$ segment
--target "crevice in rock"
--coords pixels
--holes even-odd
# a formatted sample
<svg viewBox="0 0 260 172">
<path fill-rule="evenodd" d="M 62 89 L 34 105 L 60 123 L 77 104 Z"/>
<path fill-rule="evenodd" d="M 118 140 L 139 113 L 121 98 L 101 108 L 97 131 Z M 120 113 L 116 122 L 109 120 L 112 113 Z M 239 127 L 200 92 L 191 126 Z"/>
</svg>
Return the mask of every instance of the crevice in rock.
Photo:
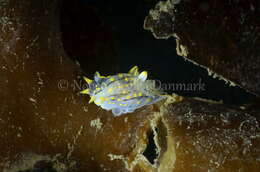
<svg viewBox="0 0 260 172">
<path fill-rule="evenodd" d="M 164 153 L 167 149 L 167 136 L 168 134 L 167 129 L 161 118 L 157 118 L 157 120 L 156 118 L 153 124 L 152 122 L 152 130 L 147 133 L 147 137 L 148 141 L 147 145 L 143 153 L 143 154 L 152 165 L 156 165 L 156 166 L 160 164 L 160 160 Z"/>
<path fill-rule="evenodd" d="M 143 154 L 151 164 L 154 164 L 156 159 L 158 158 L 158 155 L 157 146 L 156 146 L 154 138 L 155 136 L 153 132 L 154 131 L 149 131 L 147 135 L 148 139 L 148 143 L 146 148 L 144 152 L 143 153 Z"/>
</svg>

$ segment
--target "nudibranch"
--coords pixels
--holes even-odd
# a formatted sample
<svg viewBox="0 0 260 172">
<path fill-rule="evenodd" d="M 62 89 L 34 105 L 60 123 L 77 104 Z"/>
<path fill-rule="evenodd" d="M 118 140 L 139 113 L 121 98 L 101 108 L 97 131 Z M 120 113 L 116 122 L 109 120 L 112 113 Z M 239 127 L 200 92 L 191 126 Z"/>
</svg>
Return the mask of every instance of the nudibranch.
<svg viewBox="0 0 260 172">
<path fill-rule="evenodd" d="M 128 73 L 120 73 L 116 75 L 110 76 L 101 76 L 98 71 L 94 75 L 94 80 L 88 79 L 87 77 L 83 77 L 85 81 L 86 81 L 88 85 L 88 89 L 81 91 L 82 94 L 86 94 L 90 95 L 89 103 L 93 102 L 97 105 L 101 107 L 106 110 L 112 110 L 113 116 L 119 116 L 126 113 L 130 113 L 146 105 L 150 105 L 161 100 L 165 98 L 161 91 L 155 88 L 155 81 L 151 80 L 147 80 L 147 74 L 146 70 L 140 73 L 138 71 L 138 66 L 133 66 Z"/>
</svg>

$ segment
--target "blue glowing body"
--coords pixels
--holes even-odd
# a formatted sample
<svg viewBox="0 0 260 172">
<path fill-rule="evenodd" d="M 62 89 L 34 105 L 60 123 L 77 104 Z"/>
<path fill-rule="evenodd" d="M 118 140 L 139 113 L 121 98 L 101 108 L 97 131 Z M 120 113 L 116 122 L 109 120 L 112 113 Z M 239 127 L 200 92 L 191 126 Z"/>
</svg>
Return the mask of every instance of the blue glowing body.
<svg viewBox="0 0 260 172">
<path fill-rule="evenodd" d="M 155 89 L 154 82 L 151 80 L 147 80 L 147 72 L 143 72 L 139 74 L 137 66 L 135 66 L 127 73 L 122 73 L 115 75 L 106 77 L 102 76 L 97 72 L 94 76 L 94 80 L 93 81 L 87 78 L 84 79 L 88 82 L 89 88 L 81 92 L 84 94 L 90 94 L 91 98 L 90 102 L 92 102 L 106 110 L 112 110 L 114 116 L 118 116 L 127 113 L 133 112 L 137 109 L 143 107 L 143 106 L 152 104 L 156 102 L 165 98 L 159 91 Z"/>
</svg>

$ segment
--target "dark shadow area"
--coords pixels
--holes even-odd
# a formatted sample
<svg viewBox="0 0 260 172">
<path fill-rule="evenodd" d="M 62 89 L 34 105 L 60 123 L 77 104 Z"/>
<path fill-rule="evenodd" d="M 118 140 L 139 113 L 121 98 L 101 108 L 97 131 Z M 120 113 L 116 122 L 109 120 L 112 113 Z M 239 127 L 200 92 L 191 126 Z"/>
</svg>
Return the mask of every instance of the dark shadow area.
<svg viewBox="0 0 260 172">
<path fill-rule="evenodd" d="M 86 75 L 92 78 L 95 71 L 99 71 L 102 75 L 109 75 L 121 72 L 127 72 L 131 67 L 135 65 L 139 66 L 140 70 L 147 70 L 149 79 L 157 79 L 167 93 L 171 94 L 176 93 L 182 96 L 195 97 L 200 97 L 218 101 L 223 100 L 224 103 L 229 104 L 240 105 L 248 102 L 256 98 L 239 87 L 231 87 L 223 81 L 208 76 L 207 70 L 197 66 L 185 60 L 176 54 L 176 44 L 174 38 L 166 40 L 159 40 L 154 37 L 151 32 L 143 29 L 144 20 L 150 9 L 154 7 L 158 0 L 141 0 L 125 1 L 113 0 L 109 1 L 103 0 L 79 0 L 71 1 L 65 0 L 62 5 L 61 22 L 61 28 L 64 47 L 69 56 L 80 64 Z"/>
<path fill-rule="evenodd" d="M 156 150 L 157 150 L 156 144 L 155 144 L 153 131 L 151 131 L 147 134 L 148 136 L 148 143 L 146 148 L 144 152 L 143 153 L 143 154 L 151 164 L 154 164 L 156 159 L 157 159 L 158 155 Z"/>
</svg>

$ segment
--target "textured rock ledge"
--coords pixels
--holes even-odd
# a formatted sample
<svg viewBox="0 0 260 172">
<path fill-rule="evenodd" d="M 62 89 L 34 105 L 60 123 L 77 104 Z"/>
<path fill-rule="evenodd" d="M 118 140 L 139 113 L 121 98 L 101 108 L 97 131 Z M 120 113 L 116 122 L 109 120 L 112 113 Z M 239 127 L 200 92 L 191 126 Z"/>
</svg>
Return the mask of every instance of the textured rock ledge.
<svg viewBox="0 0 260 172">
<path fill-rule="evenodd" d="M 215 104 L 189 99 L 183 101 L 169 106 L 166 111 L 166 115 L 164 115 L 165 121 L 167 121 L 174 144 L 175 149 L 176 159 L 173 171 L 233 171 L 239 170 L 244 171 L 258 171 L 260 166 L 259 156 L 260 154 L 260 121 L 259 112 L 250 112 L 233 107 L 229 107 L 219 104 Z"/>
<path fill-rule="evenodd" d="M 259 51 L 260 39 L 260 25 L 259 21 L 260 15 L 260 2 L 257 0 L 248 1 L 234 0 L 228 1 L 222 0 L 216 1 L 212 0 L 208 1 L 192 0 L 169 0 L 164 2 L 159 2 L 153 10 L 151 10 L 144 23 L 144 28 L 152 31 L 155 37 L 159 39 L 167 39 L 172 36 L 177 38 L 177 50 L 178 54 L 195 63 L 203 66 L 208 69 L 210 75 L 226 80 L 232 85 L 236 84 L 256 95 L 260 96 L 260 55 Z"/>
</svg>

